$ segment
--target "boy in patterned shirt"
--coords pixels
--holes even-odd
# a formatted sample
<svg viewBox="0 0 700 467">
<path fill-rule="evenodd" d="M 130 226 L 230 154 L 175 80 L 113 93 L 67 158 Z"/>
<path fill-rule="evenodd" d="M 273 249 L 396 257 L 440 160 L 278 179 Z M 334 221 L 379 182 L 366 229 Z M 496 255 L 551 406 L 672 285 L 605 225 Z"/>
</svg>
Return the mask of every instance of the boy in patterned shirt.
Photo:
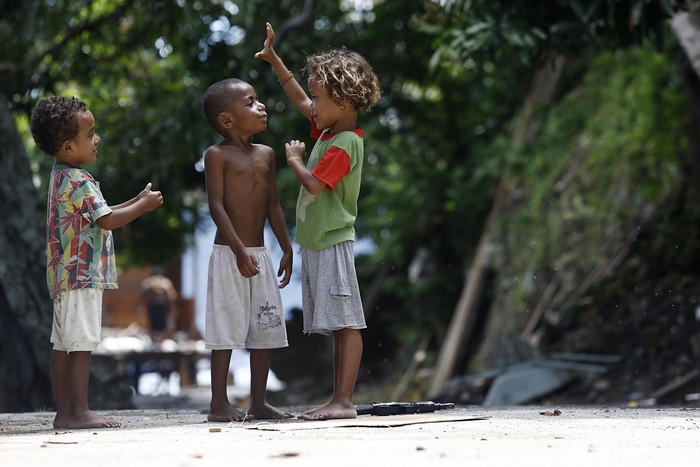
<svg viewBox="0 0 700 467">
<path fill-rule="evenodd" d="M 126 225 L 146 212 L 154 210 L 164 202 L 160 191 L 152 191 L 150 182 L 135 198 L 116 206 L 109 206 L 103 197 L 97 181 L 81 165 L 96 161 L 100 137 L 96 134 L 94 117 L 84 102 L 76 98 L 53 96 L 40 100 L 33 109 L 30 121 L 31 133 L 39 149 L 55 159 L 48 186 L 47 233 L 47 283 L 54 310 L 51 340 L 53 347 L 51 363 L 51 374 L 57 411 L 53 424 L 54 428 L 114 428 L 121 425 L 88 409 L 88 389 L 90 357 L 100 341 L 103 289 L 117 289 L 117 276 L 111 230 Z"/>
</svg>

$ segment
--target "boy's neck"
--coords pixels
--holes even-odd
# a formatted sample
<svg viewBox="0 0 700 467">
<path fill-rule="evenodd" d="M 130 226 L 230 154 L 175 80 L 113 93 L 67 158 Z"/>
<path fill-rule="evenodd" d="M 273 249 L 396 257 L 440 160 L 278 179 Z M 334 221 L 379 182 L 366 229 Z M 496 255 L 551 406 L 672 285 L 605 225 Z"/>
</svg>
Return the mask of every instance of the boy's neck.
<svg viewBox="0 0 700 467">
<path fill-rule="evenodd" d="M 225 140 L 225 142 L 231 145 L 240 147 L 244 148 L 248 148 L 252 146 L 252 135 L 228 135 Z"/>
<path fill-rule="evenodd" d="M 76 169 L 81 169 L 81 168 L 80 164 L 76 164 L 71 162 L 72 161 L 67 161 L 60 157 L 56 156 L 54 161 L 54 165 L 64 165 L 69 166 Z"/>
</svg>

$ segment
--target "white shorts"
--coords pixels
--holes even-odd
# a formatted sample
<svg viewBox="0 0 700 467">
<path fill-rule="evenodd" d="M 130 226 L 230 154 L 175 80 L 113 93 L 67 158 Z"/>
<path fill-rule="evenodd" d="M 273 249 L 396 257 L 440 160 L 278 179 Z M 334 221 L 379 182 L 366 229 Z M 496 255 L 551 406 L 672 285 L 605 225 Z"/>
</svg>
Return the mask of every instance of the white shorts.
<svg viewBox="0 0 700 467">
<path fill-rule="evenodd" d="M 247 250 L 256 255 L 260 270 L 258 274 L 250 278 L 243 277 L 239 271 L 234 253 L 228 246 L 215 244 L 209 261 L 205 333 L 205 347 L 213 350 L 236 349 L 266 349 L 286 347 L 288 343 L 284 315 L 276 272 L 266 247 L 252 247 Z"/>
<path fill-rule="evenodd" d="M 60 293 L 53 301 L 53 321 L 51 339 L 54 350 L 69 352 L 78 351 L 94 351 L 100 342 L 101 334 L 102 304 L 103 288 L 83 288 Z"/>
</svg>

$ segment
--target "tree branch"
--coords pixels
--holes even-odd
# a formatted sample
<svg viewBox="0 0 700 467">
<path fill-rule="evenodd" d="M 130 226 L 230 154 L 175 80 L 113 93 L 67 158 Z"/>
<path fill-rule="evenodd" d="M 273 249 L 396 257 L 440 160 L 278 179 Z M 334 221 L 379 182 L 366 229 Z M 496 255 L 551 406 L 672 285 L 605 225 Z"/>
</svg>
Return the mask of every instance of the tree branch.
<svg viewBox="0 0 700 467">
<path fill-rule="evenodd" d="M 89 31 L 95 31 L 104 24 L 120 18 L 130 9 L 134 6 L 136 0 L 126 0 L 123 4 L 110 13 L 87 22 L 81 23 L 79 27 L 69 30 L 64 38 L 45 51 L 29 59 L 22 64 L 18 69 L 30 70 L 35 68 L 45 57 L 54 55 L 69 43 L 84 32 Z"/>
</svg>

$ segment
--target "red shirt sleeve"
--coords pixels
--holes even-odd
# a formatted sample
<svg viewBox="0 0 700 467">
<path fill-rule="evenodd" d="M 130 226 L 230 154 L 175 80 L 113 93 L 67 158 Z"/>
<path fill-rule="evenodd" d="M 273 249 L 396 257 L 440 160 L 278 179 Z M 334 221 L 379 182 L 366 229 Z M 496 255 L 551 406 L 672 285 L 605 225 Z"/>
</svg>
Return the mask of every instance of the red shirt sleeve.
<svg viewBox="0 0 700 467">
<path fill-rule="evenodd" d="M 330 146 L 323 155 L 321 159 L 311 171 L 315 177 L 323 182 L 332 190 L 333 190 L 344 176 L 350 173 L 350 157 L 344 149 L 334 146 Z"/>
</svg>

